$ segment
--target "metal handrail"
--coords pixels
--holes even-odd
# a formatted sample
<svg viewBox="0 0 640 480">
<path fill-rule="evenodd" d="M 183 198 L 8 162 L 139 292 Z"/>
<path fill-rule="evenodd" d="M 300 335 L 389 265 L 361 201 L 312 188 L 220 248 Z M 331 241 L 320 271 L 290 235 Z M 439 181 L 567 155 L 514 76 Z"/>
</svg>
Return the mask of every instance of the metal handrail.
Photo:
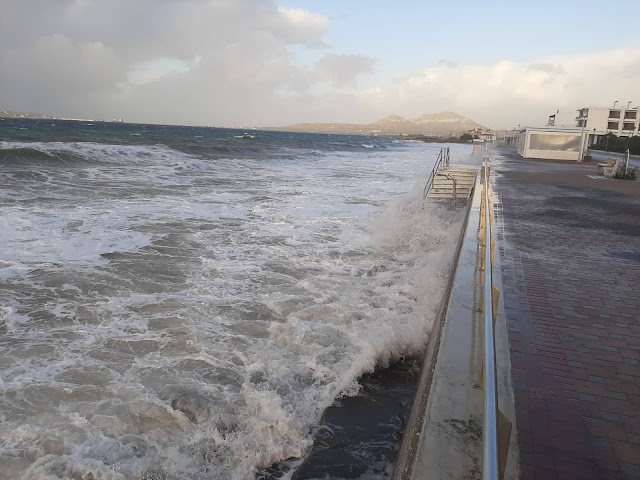
<svg viewBox="0 0 640 480">
<path fill-rule="evenodd" d="M 440 151 L 437 158 L 428 180 L 423 190 L 423 200 L 426 199 L 428 192 L 431 187 L 436 175 L 437 171 L 441 166 L 448 167 L 450 162 L 449 147 L 443 147 Z"/>
<path fill-rule="evenodd" d="M 453 183 L 453 204 L 454 208 L 456 207 L 457 189 L 457 180 L 455 176 L 449 173 L 437 173 L 436 176 L 444 176 L 447 178 L 451 179 Z"/>
<path fill-rule="evenodd" d="M 484 239 L 485 245 L 484 274 L 484 335 L 485 339 L 484 358 L 484 404 L 482 480 L 499 480 L 498 443 L 498 419 L 497 382 L 495 344 L 495 335 L 493 319 L 491 244 L 491 219 L 489 203 L 489 161 L 485 158 L 484 175 L 484 214 L 485 226 Z"/>
</svg>

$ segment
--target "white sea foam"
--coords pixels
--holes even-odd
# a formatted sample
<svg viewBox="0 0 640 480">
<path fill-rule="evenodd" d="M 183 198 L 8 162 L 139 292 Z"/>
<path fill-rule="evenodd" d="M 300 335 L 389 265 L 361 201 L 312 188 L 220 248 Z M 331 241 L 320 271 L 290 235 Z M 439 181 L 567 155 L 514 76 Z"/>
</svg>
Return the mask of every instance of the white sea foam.
<svg viewBox="0 0 640 480">
<path fill-rule="evenodd" d="M 2 144 L 0 149 L 33 148 L 49 152 L 74 152 L 92 161 L 71 167 L 34 165 L 34 176 L 19 180 L 27 166 L 3 169 L 13 179 L 1 203 L 0 239 L 5 247 L 0 268 L 2 310 L 0 314 L 2 376 L 0 380 L 0 478 L 34 480 L 68 478 L 139 479 L 145 477 L 175 479 L 249 479 L 271 463 L 306 454 L 321 413 L 337 396 L 357 393 L 359 376 L 399 356 L 423 349 L 443 287 L 460 220 L 441 208 L 422 206 L 421 189 L 439 147 L 399 144 L 388 150 L 371 149 L 269 160 L 206 160 L 161 147 L 126 147 L 91 144 Z M 467 154 L 461 147 L 453 150 L 453 158 Z"/>
</svg>

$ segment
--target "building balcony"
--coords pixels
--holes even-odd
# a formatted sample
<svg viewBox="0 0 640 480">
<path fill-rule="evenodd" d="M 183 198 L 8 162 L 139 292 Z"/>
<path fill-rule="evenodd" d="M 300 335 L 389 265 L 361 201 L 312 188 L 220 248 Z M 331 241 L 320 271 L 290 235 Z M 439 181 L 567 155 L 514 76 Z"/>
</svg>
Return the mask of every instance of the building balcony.
<svg viewBox="0 0 640 480">
<path fill-rule="evenodd" d="M 618 130 L 620 125 L 619 122 L 608 122 L 607 127 L 608 130 Z"/>
<path fill-rule="evenodd" d="M 622 127 L 622 130 L 628 131 L 632 131 L 635 130 L 635 123 L 624 123 Z"/>
<path fill-rule="evenodd" d="M 625 120 L 635 120 L 637 117 L 637 111 L 626 111 L 624 117 Z"/>
<path fill-rule="evenodd" d="M 611 119 L 620 119 L 621 114 L 620 110 L 610 110 L 609 117 Z"/>
</svg>

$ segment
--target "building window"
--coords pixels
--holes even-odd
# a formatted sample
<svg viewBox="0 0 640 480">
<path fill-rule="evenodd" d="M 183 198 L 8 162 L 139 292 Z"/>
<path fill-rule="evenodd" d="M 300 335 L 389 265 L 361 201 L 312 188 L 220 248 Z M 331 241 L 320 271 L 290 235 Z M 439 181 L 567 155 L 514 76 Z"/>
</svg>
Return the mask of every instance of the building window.
<svg viewBox="0 0 640 480">
<path fill-rule="evenodd" d="M 610 110 L 609 118 L 614 118 L 619 119 L 620 117 L 620 110 Z"/>
<path fill-rule="evenodd" d="M 607 129 L 612 130 L 618 130 L 619 128 L 619 122 L 608 122 Z"/>
<path fill-rule="evenodd" d="M 634 130 L 635 128 L 635 123 L 626 123 L 626 121 L 623 125 L 623 130 Z"/>
<path fill-rule="evenodd" d="M 540 150 L 579 151 L 581 138 L 580 134 L 568 135 L 558 135 L 539 133 L 531 133 L 529 148 L 533 150 Z"/>
<path fill-rule="evenodd" d="M 635 111 L 626 111 L 625 114 L 624 119 L 636 119 L 637 111 L 633 110 Z"/>
</svg>

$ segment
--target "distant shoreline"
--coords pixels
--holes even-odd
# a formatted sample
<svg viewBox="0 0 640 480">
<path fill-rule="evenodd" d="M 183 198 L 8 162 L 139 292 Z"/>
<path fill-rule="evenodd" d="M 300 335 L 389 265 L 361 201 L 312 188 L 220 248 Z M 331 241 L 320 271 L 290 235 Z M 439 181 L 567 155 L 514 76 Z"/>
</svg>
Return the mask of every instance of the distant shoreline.
<svg viewBox="0 0 640 480">
<path fill-rule="evenodd" d="M 438 137 L 418 136 L 419 137 L 405 138 L 400 139 L 406 141 L 419 141 L 427 143 L 452 143 L 467 144 L 471 144 L 471 142 L 467 140 L 461 140 L 460 138 L 456 137 L 442 138 Z"/>
<path fill-rule="evenodd" d="M 202 125 L 170 124 L 150 122 L 132 122 L 120 119 L 106 120 L 75 118 L 66 118 L 34 113 L 6 111 L 0 111 L 0 119 L 47 120 L 89 122 L 137 124 L 142 125 L 166 125 L 190 127 L 231 129 L 238 130 L 292 133 L 303 133 L 333 135 L 384 137 L 406 140 L 422 141 L 428 143 L 466 143 L 456 135 L 466 133 L 473 127 L 478 127 L 478 124 L 467 118 L 450 112 L 442 112 L 438 114 L 426 114 L 414 120 L 409 120 L 396 116 L 390 116 L 371 124 L 356 124 L 334 123 L 330 124 L 314 123 L 307 123 L 276 127 L 249 127 Z"/>
</svg>

